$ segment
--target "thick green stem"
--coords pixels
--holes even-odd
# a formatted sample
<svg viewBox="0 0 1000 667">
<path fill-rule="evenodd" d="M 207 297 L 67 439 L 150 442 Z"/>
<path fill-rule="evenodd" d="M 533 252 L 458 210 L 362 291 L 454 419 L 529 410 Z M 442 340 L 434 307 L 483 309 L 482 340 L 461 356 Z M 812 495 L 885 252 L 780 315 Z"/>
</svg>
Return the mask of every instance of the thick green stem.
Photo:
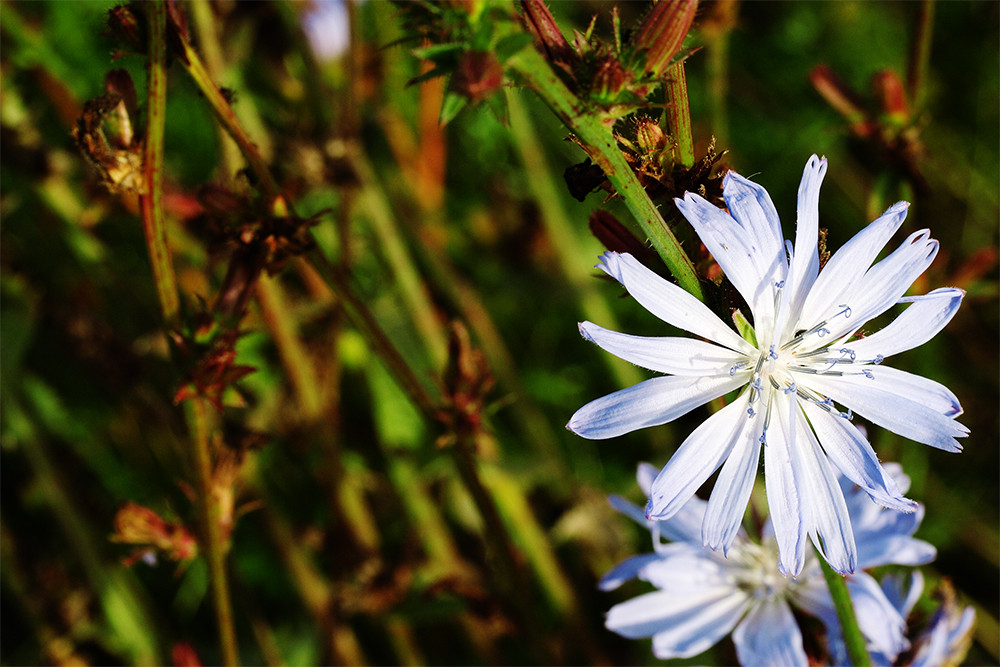
<svg viewBox="0 0 1000 667">
<path fill-rule="evenodd" d="M 533 48 L 525 48 L 507 62 L 508 66 L 533 90 L 545 101 L 587 148 L 588 156 L 601 168 L 634 217 L 682 288 L 703 300 L 700 284 L 692 263 L 657 208 L 649 198 L 620 150 L 609 128 L 602 124 L 596 116 L 587 112 L 582 102 L 565 86 L 542 56 Z"/>
<path fill-rule="evenodd" d="M 209 576 L 218 627 L 223 665 L 232 666 L 239 664 L 238 647 L 235 631 L 226 567 L 226 549 L 221 531 L 219 506 L 212 488 L 212 460 L 210 447 L 207 408 L 203 400 L 196 398 L 185 402 L 187 421 L 195 443 L 195 459 L 204 548 L 209 570 Z"/>
<path fill-rule="evenodd" d="M 684 63 L 680 61 L 666 69 L 664 84 L 666 99 L 668 126 L 671 134 L 677 142 L 677 162 L 684 167 L 691 168 L 694 163 L 693 133 L 692 129 Z"/>
<path fill-rule="evenodd" d="M 849 657 L 853 667 L 870 667 L 872 663 L 866 647 L 866 641 L 860 629 L 845 578 L 836 572 L 832 568 L 817 550 L 817 556 L 833 601 Z"/>
<path fill-rule="evenodd" d="M 149 14 L 148 95 L 147 101 L 148 113 L 144 162 L 145 193 L 140 196 L 141 211 L 146 240 L 159 302 L 164 320 L 168 326 L 175 324 L 179 313 L 179 300 L 176 280 L 167 243 L 162 197 L 163 149 L 166 103 L 166 6 L 161 0 L 151 4 Z"/>
</svg>

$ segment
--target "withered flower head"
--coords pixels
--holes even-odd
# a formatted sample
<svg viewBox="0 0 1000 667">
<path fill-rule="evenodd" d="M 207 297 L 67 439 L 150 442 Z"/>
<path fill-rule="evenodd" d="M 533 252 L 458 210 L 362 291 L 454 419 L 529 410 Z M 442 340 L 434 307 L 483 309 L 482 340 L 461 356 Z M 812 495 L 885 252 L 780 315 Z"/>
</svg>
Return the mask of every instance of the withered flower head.
<svg viewBox="0 0 1000 667">
<path fill-rule="evenodd" d="M 181 524 L 167 521 L 153 510 L 138 504 L 130 502 L 116 512 L 114 521 L 116 532 L 110 539 L 114 542 L 148 547 L 139 550 L 126 560 L 126 564 L 132 564 L 136 560 L 150 553 L 161 552 L 174 561 L 184 561 L 194 558 L 198 550 L 197 541 L 188 529 Z"/>
<path fill-rule="evenodd" d="M 106 94 L 87 102 L 72 134 L 81 151 L 99 173 L 103 185 L 111 192 L 134 192 L 140 194 L 145 193 L 145 182 L 143 176 L 143 155 L 141 138 L 136 135 L 131 117 L 135 110 L 135 91 L 130 78 L 124 70 L 112 70 L 106 77 Z"/>
</svg>

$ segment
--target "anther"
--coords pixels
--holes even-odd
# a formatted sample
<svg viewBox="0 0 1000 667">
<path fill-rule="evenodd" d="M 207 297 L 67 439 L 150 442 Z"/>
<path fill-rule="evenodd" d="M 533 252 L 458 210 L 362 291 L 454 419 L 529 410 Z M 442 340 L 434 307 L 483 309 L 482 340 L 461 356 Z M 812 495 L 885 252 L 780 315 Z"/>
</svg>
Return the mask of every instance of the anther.
<svg viewBox="0 0 1000 667">
<path fill-rule="evenodd" d="M 750 418 L 754 417 L 756 413 L 752 407 L 747 408 L 748 418 Z"/>
<path fill-rule="evenodd" d="M 735 376 L 736 372 L 746 367 L 748 365 L 744 362 L 738 362 L 730 368 L 729 373 L 731 377 Z"/>
<path fill-rule="evenodd" d="M 779 358 L 775 350 L 775 346 L 771 345 L 769 349 L 769 351 L 768 355 L 770 358 L 775 360 Z"/>
<path fill-rule="evenodd" d="M 849 421 L 853 420 L 853 412 L 851 408 L 848 408 L 847 412 L 845 413 L 840 413 L 839 416 Z"/>
<path fill-rule="evenodd" d="M 797 392 L 797 387 L 796 383 L 793 382 L 789 387 L 783 390 L 783 393 L 787 394 L 791 394 L 792 393 Z"/>
<path fill-rule="evenodd" d="M 875 358 L 871 362 L 876 365 L 881 364 L 884 360 L 884 356 L 881 354 L 877 354 Z"/>
<path fill-rule="evenodd" d="M 843 314 L 846 318 L 850 318 L 852 310 L 847 304 L 841 304 L 837 306 L 843 309 L 834 316 L 835 317 L 839 316 Z"/>
<path fill-rule="evenodd" d="M 860 373 L 866 377 L 866 378 L 874 380 L 875 379 L 873 373 L 868 369 L 863 369 Z"/>
<path fill-rule="evenodd" d="M 839 350 L 842 355 L 850 356 L 849 357 L 852 363 L 856 360 L 856 353 L 848 348 L 842 348 Z"/>
<path fill-rule="evenodd" d="M 830 333 L 830 331 L 824 327 L 822 327 L 817 330 L 817 335 L 821 338 Z"/>
</svg>

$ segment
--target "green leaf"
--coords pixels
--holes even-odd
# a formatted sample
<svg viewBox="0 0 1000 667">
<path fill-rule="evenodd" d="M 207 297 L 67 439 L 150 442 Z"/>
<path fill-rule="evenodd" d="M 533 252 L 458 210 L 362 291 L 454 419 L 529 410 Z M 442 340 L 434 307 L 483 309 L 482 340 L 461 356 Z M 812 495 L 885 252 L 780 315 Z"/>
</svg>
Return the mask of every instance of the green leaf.
<svg viewBox="0 0 1000 667">
<path fill-rule="evenodd" d="M 517 54 L 520 50 L 529 45 L 532 41 L 532 37 L 529 33 L 520 32 L 508 35 L 500 39 L 497 43 L 494 50 L 498 60 L 502 63 Z"/>
<path fill-rule="evenodd" d="M 733 312 L 732 317 L 738 331 L 741 336 L 755 347 L 757 346 L 757 342 L 754 327 L 742 313 L 739 309 L 738 309 Z"/>
<path fill-rule="evenodd" d="M 440 115 L 439 121 L 442 126 L 446 125 L 457 116 L 457 114 L 468 104 L 468 99 L 460 94 L 450 91 L 445 93 Z"/>
</svg>

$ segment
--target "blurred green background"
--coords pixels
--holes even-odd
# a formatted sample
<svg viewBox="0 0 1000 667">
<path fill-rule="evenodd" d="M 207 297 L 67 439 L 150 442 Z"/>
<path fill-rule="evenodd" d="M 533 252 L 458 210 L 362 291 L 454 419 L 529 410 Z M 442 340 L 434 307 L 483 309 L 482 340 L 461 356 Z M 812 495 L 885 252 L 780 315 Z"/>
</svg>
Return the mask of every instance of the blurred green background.
<svg viewBox="0 0 1000 667">
<path fill-rule="evenodd" d="M 639 500 L 633 473 L 640 460 L 660 465 L 708 411 L 701 408 L 672 424 L 605 442 L 584 441 L 562 427 L 583 403 L 646 377 L 579 338 L 575 322 L 585 319 L 635 334 L 663 333 L 656 320 L 590 269 L 603 249 L 586 227 L 604 192 L 578 202 L 569 195 L 561 172 L 584 159 L 559 122 L 528 90 L 504 86 L 512 110 L 505 126 L 487 108 L 467 109 L 444 129 L 437 122 L 444 83 L 406 85 L 423 67 L 405 44 L 397 9 L 388 3 L 223 3 L 179 6 L 190 15 L 208 8 L 207 20 L 190 20 L 194 45 L 207 55 L 216 46 L 215 75 L 301 216 L 319 215 L 314 231 L 321 253 L 349 271 L 350 281 L 398 348 L 422 376 L 443 368 L 448 321 L 463 320 L 495 376 L 487 431 L 478 439 L 481 475 L 515 544 L 522 581 L 502 581 L 492 533 L 447 452 L 435 444 L 442 427 L 421 417 L 326 286 L 295 261 L 269 284 L 276 302 L 250 305 L 237 360 L 257 370 L 238 383 L 244 405 L 226 408 L 218 423 L 228 442 L 256 432 L 234 486 L 238 510 L 229 561 L 241 656 L 246 664 L 386 663 L 655 663 L 647 642 L 627 641 L 603 629 L 604 611 L 645 589 L 639 584 L 600 594 L 595 583 L 616 561 L 649 549 L 648 535 L 606 505 L 610 492 Z M 220 660 L 204 561 L 121 564 L 134 549 L 111 541 L 116 511 L 131 500 L 195 531 L 190 448 L 182 411 L 172 403 L 183 374 L 169 357 L 134 197 L 107 193 L 77 149 L 70 133 L 85 101 L 103 94 L 104 74 L 114 67 L 129 71 L 144 109 L 145 55 L 125 53 L 106 27 L 107 2 L 0 3 L 0 127 L 2 480 L 2 663 L 135 664 Z M 938 547 L 938 559 L 925 569 L 931 585 L 947 576 L 978 615 L 969 664 L 997 663 L 998 654 L 998 442 L 998 90 L 998 3 L 948 2 L 934 5 L 929 68 L 910 124 L 922 151 L 916 162 L 927 188 L 917 193 L 873 141 L 859 137 L 809 82 L 812 68 L 825 63 L 873 109 L 872 76 L 889 68 L 906 80 L 921 4 L 871 2 L 705 4 L 695 24 L 687 70 L 697 151 L 714 135 L 727 163 L 767 188 L 790 234 L 801 167 L 812 152 L 830 159 L 819 212 L 834 250 L 898 198 L 914 203 L 895 242 L 927 226 L 943 249 L 916 292 L 957 284 L 969 292 L 960 313 L 933 341 L 894 360 L 894 366 L 935 378 L 958 394 L 971 432 L 962 455 L 944 454 L 873 427 L 868 432 L 882 461 L 900 461 L 914 482 L 909 494 L 928 508 L 919 536 Z M 224 140 L 205 100 L 175 61 L 169 73 L 165 159 L 168 231 L 184 302 L 191 311 L 217 292 L 227 265 L 206 247 L 196 194 L 207 182 L 246 188 L 239 157 Z M 566 33 L 599 12 L 597 32 L 608 34 L 610 3 L 558 2 L 551 8 Z M 727 640 L 694 662 L 733 663 L 736 654 Z M 645 5 L 623 3 L 622 25 L 635 25 Z M 603 206 L 628 222 L 625 207 L 611 201 Z"/>
</svg>

